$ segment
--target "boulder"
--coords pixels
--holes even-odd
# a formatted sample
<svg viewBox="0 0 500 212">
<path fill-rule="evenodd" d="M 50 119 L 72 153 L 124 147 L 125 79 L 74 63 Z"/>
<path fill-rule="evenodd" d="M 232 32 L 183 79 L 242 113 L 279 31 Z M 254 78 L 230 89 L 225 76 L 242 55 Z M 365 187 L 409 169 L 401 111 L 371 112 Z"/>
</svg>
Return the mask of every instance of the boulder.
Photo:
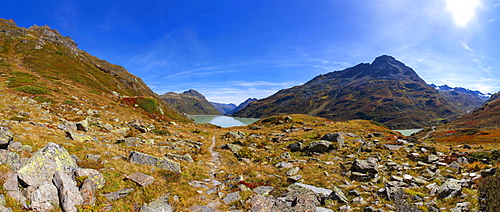
<svg viewBox="0 0 500 212">
<path fill-rule="evenodd" d="M 289 147 L 286 148 L 290 149 L 290 150 L 295 152 L 296 151 L 301 151 L 303 150 L 303 146 L 302 142 L 295 142 L 297 143 L 293 143 L 287 146 Z"/>
<path fill-rule="evenodd" d="M 67 150 L 57 144 L 53 143 L 48 143 L 47 145 L 38 151 L 31 157 L 27 161 L 23 163 L 18 172 L 18 176 L 20 181 L 25 185 L 32 186 L 39 186 L 43 185 L 44 181 L 52 181 L 55 172 L 60 171 L 68 175 L 72 176 L 73 172 L 79 167 L 74 160 L 67 151 Z"/>
<path fill-rule="evenodd" d="M 372 159 L 363 160 L 359 159 L 356 159 L 353 164 L 351 168 L 351 171 L 355 172 L 364 173 L 376 174 L 380 171 L 378 169 L 378 165 L 376 161 Z"/>
<path fill-rule="evenodd" d="M 96 189 L 100 189 L 104 187 L 105 183 L 105 179 L 104 179 L 103 175 L 96 170 L 92 169 L 79 169 L 75 171 L 75 175 L 76 177 L 80 177 L 87 176 L 87 177 L 84 182 L 85 185 L 87 182 L 92 184 L 96 186 L 95 187 Z"/>
<path fill-rule="evenodd" d="M 81 121 L 77 123 L 76 122 L 76 127 L 78 131 L 82 131 L 86 132 L 89 131 L 89 124 L 88 119 L 86 119 Z"/>
<path fill-rule="evenodd" d="M 143 153 L 135 151 L 132 151 L 130 154 L 128 159 L 130 163 L 135 163 L 139 164 L 155 166 L 157 167 L 166 169 L 177 173 L 181 173 L 181 168 L 179 163 L 175 161 L 168 159 L 164 158 L 156 157 Z"/>
<path fill-rule="evenodd" d="M 260 195 L 253 195 L 253 196 L 249 198 L 246 202 L 251 208 L 250 211 L 255 212 L 264 212 L 275 211 L 272 209 L 276 201 L 274 198 L 264 197 Z"/>
<path fill-rule="evenodd" d="M 72 179 L 69 175 L 62 171 L 56 171 L 53 177 L 53 183 L 57 188 L 59 192 L 59 197 L 62 208 L 65 212 L 74 212 L 78 211 L 75 205 L 82 205 L 84 201 L 78 189 L 76 181 Z"/>
<path fill-rule="evenodd" d="M 324 135 L 320 140 L 324 140 L 332 142 L 337 144 L 337 148 L 342 148 L 344 145 L 345 139 L 343 135 L 343 133 L 328 133 Z"/>
<path fill-rule="evenodd" d="M 310 142 L 312 143 L 308 146 L 307 150 L 310 152 L 324 153 L 328 151 L 331 146 L 332 143 L 328 141 L 324 140 L 319 140 L 321 141 Z"/>
<path fill-rule="evenodd" d="M 258 186 L 260 187 L 256 187 L 253 191 L 258 194 L 260 195 L 267 196 L 273 189 L 274 191 L 274 188 L 270 186 Z"/>
</svg>

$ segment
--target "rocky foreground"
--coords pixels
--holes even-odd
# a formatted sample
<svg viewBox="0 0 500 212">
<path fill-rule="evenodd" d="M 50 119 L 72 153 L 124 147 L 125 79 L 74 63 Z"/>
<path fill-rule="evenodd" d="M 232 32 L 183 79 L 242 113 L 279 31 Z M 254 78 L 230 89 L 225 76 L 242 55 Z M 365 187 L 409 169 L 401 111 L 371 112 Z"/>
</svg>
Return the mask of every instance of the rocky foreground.
<svg viewBox="0 0 500 212">
<path fill-rule="evenodd" d="M 26 97 L 10 97 L 3 100 L 0 140 L 0 166 L 3 188 L 0 192 L 1 211 L 21 211 L 25 210 L 44 211 L 288 211 L 477 211 L 480 207 L 477 182 L 482 178 L 495 174 L 496 169 L 486 161 L 481 161 L 466 152 L 487 151 L 478 146 L 460 145 L 442 145 L 412 137 L 408 138 L 368 121 L 331 122 L 327 120 L 305 116 L 271 117 L 250 126 L 225 129 L 213 126 L 188 123 L 159 122 L 146 117 L 116 116 L 118 112 L 104 106 L 93 106 L 83 103 L 78 106 L 41 103 Z M 16 118 L 6 118 L 12 114 L 17 114 Z"/>
</svg>

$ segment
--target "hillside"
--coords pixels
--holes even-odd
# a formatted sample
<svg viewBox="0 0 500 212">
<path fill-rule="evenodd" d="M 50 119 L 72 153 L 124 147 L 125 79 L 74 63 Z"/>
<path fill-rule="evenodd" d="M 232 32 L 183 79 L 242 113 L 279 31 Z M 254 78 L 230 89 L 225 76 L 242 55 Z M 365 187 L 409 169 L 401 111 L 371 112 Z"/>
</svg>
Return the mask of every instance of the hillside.
<svg viewBox="0 0 500 212">
<path fill-rule="evenodd" d="M 468 113 L 480 107 L 483 103 L 489 99 L 490 95 L 486 95 L 478 91 L 473 91 L 465 88 L 457 87 L 453 88 L 446 85 L 438 86 L 431 84 L 431 86 L 437 89 L 440 94 L 445 96 L 453 102 L 453 104 L 459 106 L 463 110 L 465 109 Z"/>
<path fill-rule="evenodd" d="M 446 141 L 453 142 L 472 142 L 476 143 L 493 142 L 500 142 L 500 93 L 496 93 L 489 98 L 481 107 L 455 120 L 448 124 L 438 126 L 436 131 L 430 134 L 430 138 L 436 140 L 444 142 Z"/>
<path fill-rule="evenodd" d="M 27 29 L 18 27 L 13 21 L 0 19 L 0 71 L 6 79 L 6 87 L 24 95 L 33 97 L 37 101 L 52 103 L 67 103 L 77 105 L 84 101 L 99 105 L 104 105 L 111 101 L 119 100 L 129 105 L 137 105 L 156 116 L 174 120 L 186 120 L 186 118 L 180 115 L 166 104 L 139 78 L 131 74 L 121 66 L 114 65 L 99 59 L 77 48 L 77 44 L 69 37 L 62 36 L 58 31 L 51 29 L 47 26 L 33 26 Z"/>
<path fill-rule="evenodd" d="M 219 115 L 221 114 L 202 94 L 192 89 L 179 94 L 172 92 L 167 93 L 159 96 L 164 100 L 174 107 L 178 111 L 190 115 Z"/>
<path fill-rule="evenodd" d="M 390 56 L 380 56 L 370 64 L 362 63 L 351 68 L 318 76 L 303 85 L 282 90 L 271 96 L 254 102 L 242 110 L 234 114 L 234 116 L 247 117 L 263 117 L 281 114 L 304 114 L 322 117 L 338 121 L 357 119 L 373 120 L 381 123 L 393 129 L 419 128 L 440 123 L 457 117 L 465 112 L 467 108 L 456 105 L 446 96 L 442 95 L 418 76 L 414 70 Z"/>
</svg>

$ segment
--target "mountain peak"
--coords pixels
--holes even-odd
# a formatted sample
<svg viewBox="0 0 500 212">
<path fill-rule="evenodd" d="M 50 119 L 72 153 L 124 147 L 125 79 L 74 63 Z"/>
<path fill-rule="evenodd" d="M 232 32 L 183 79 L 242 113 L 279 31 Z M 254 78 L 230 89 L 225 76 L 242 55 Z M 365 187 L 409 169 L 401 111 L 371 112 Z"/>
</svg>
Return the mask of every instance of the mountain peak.
<svg viewBox="0 0 500 212">
<path fill-rule="evenodd" d="M 193 96 L 199 98 L 203 100 L 207 100 L 206 99 L 202 94 L 197 91 L 193 89 L 191 89 L 189 90 L 184 92 L 181 94 L 185 94 Z"/>
</svg>

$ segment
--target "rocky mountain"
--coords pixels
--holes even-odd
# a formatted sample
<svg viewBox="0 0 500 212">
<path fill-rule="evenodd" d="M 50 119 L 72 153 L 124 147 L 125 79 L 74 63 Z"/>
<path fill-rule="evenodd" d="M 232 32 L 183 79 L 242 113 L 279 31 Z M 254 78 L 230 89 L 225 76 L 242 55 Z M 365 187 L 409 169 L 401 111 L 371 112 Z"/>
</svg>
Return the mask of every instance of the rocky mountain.
<svg viewBox="0 0 500 212">
<path fill-rule="evenodd" d="M 450 126 L 462 128 L 475 128 L 479 129 L 486 128 L 500 128 L 500 93 L 496 93 L 489 98 L 481 107 L 469 113 L 450 123 Z"/>
<path fill-rule="evenodd" d="M 219 115 L 221 114 L 202 94 L 197 91 L 191 89 L 179 94 L 172 92 L 167 93 L 159 96 L 164 100 L 174 107 L 179 112 L 191 115 Z"/>
<path fill-rule="evenodd" d="M 222 103 L 210 102 L 221 114 L 226 115 L 234 110 L 234 109 L 238 106 L 232 103 L 228 104 Z"/>
<path fill-rule="evenodd" d="M 238 106 L 228 113 L 228 115 L 234 114 L 235 113 L 239 111 L 247 106 L 251 103 L 255 101 L 257 101 L 257 99 L 255 98 L 248 98 L 248 99 L 238 105 Z"/>
<path fill-rule="evenodd" d="M 384 55 L 377 58 L 370 64 L 363 63 L 347 69 L 318 76 L 303 85 L 282 90 L 271 96 L 254 102 L 245 108 L 234 114 L 234 116 L 247 117 L 263 117 L 281 114 L 304 114 L 322 117 L 337 121 L 356 119 L 374 120 L 386 125 L 392 129 L 419 128 L 439 123 L 445 120 L 452 119 L 464 113 L 467 109 L 454 104 L 447 96 L 441 94 L 418 76 L 414 70 L 392 57 Z"/>
<path fill-rule="evenodd" d="M 452 88 L 447 85 L 438 86 L 431 84 L 430 86 L 434 87 L 440 94 L 445 96 L 453 102 L 453 104 L 458 106 L 462 109 L 464 109 L 469 112 L 478 108 L 487 100 L 488 100 L 491 94 L 484 94 L 479 91 L 475 91 L 468 89 L 460 87 L 456 87 Z"/>
</svg>

